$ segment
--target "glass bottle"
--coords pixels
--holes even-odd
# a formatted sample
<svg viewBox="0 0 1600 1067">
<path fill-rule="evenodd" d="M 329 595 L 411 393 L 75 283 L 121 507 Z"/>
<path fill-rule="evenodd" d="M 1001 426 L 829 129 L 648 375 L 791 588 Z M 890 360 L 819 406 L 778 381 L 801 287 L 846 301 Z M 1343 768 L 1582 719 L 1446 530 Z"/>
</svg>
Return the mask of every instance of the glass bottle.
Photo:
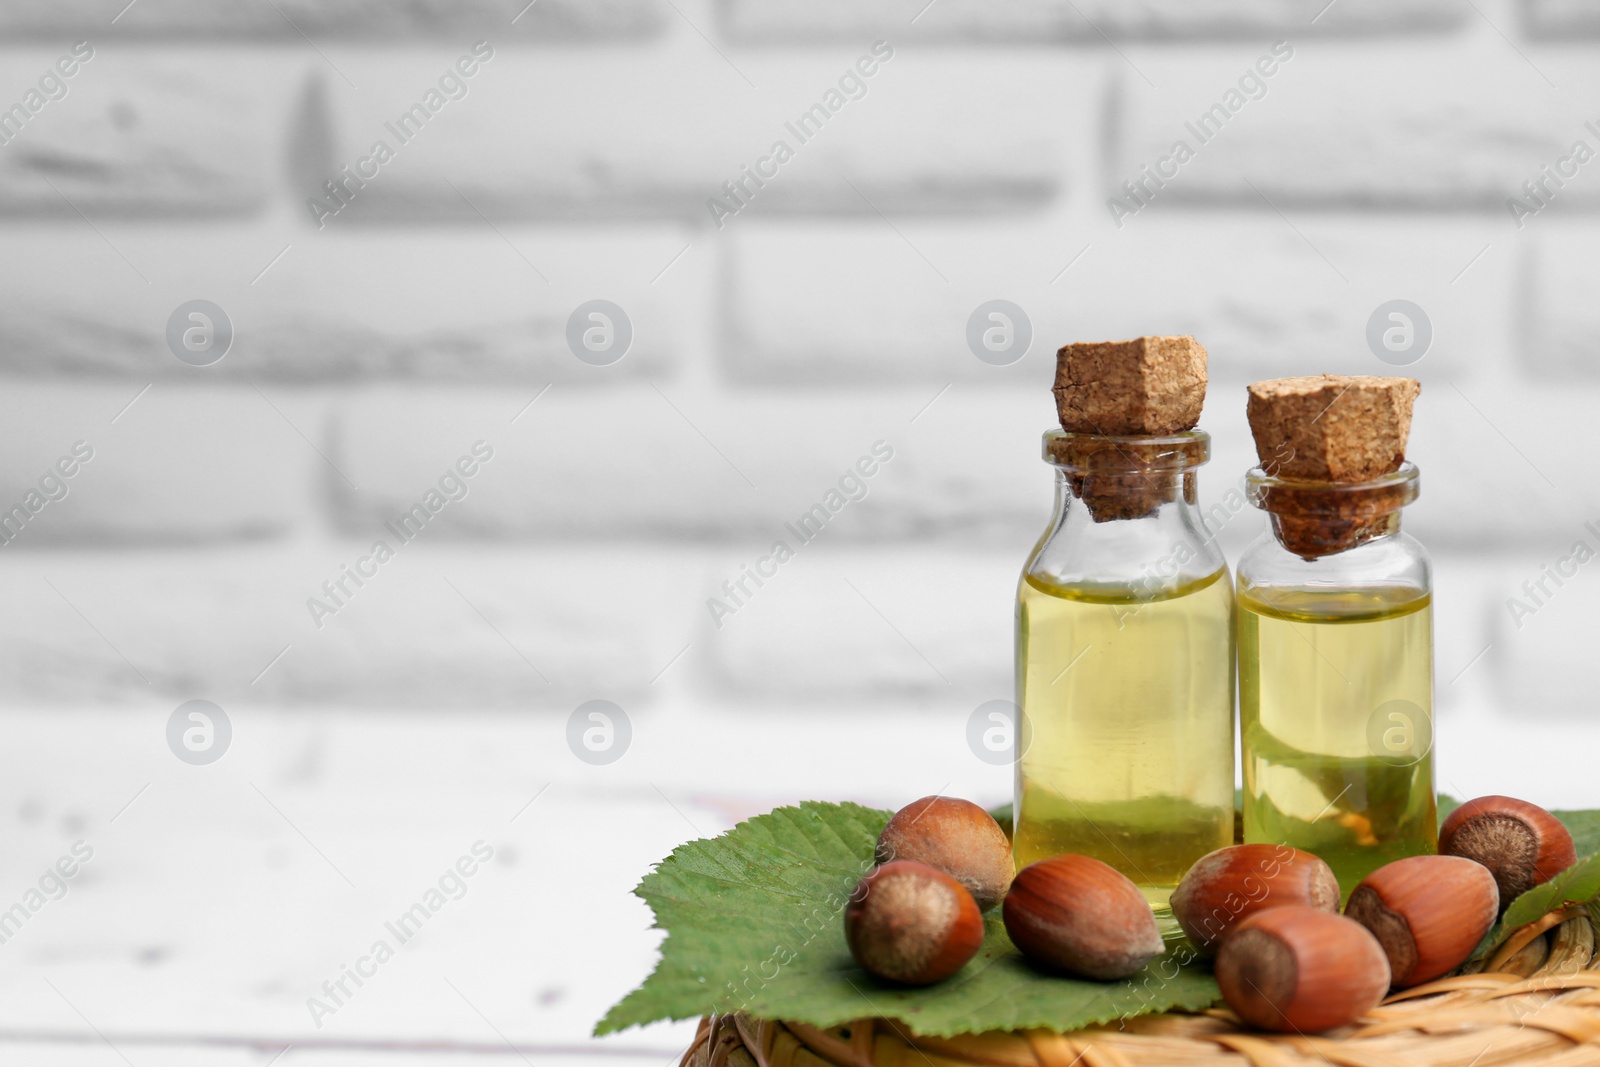
<svg viewBox="0 0 1600 1067">
<path fill-rule="evenodd" d="M 1433 672 L 1430 562 L 1421 544 L 1400 530 L 1401 509 L 1417 497 L 1418 469 L 1406 462 L 1395 472 L 1359 485 L 1280 479 L 1258 468 L 1247 475 L 1249 501 L 1269 514 L 1272 529 L 1251 545 L 1238 564 L 1239 652 L 1244 834 L 1246 842 L 1283 843 L 1316 853 L 1330 864 L 1346 896 L 1368 872 L 1397 858 L 1437 851 L 1437 821 L 1433 768 Z"/>
<path fill-rule="evenodd" d="M 1158 914 L 1165 911 L 1171 891 L 1194 860 L 1234 839 L 1234 595 L 1223 555 L 1207 532 L 1196 502 L 1196 468 L 1209 458 L 1209 436 L 1200 430 L 1162 437 L 1097 435 L 1050 430 L 1043 437 L 1043 457 L 1057 472 L 1054 516 L 1026 562 L 1019 584 L 1016 642 L 1019 717 L 1014 845 L 1017 866 L 1060 853 L 1091 854 L 1121 871 L 1140 886 Z"/>
</svg>

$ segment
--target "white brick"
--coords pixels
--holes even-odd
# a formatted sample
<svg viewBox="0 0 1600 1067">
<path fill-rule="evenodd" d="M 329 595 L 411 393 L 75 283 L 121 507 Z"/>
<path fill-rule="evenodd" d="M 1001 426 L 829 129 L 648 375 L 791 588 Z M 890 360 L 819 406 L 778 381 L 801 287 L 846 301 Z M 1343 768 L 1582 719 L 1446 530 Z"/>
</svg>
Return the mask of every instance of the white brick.
<svg viewBox="0 0 1600 1067">
<path fill-rule="evenodd" d="M 524 397 L 415 397 L 382 390 L 353 401 L 344 412 L 343 442 L 334 459 L 360 489 L 329 483 L 341 530 L 355 534 L 392 518 L 416 501 L 449 459 L 482 437 L 497 448 L 496 476 L 517 487 L 515 494 L 492 490 L 447 529 L 457 535 L 504 537 L 714 539 L 764 550 L 783 528 L 818 502 L 875 440 L 887 440 L 896 454 L 870 481 L 868 499 L 842 509 L 826 536 L 831 540 L 959 539 L 1026 550 L 1048 509 L 1049 471 L 1038 458 L 1038 435 L 1054 420 L 1047 393 L 998 392 L 957 384 L 945 391 L 861 390 L 848 396 L 774 396 L 649 385 L 600 394 L 556 387 L 511 425 Z M 1409 452 L 1424 472 L 1424 498 L 1408 512 L 1408 526 L 1431 544 L 1462 548 L 1502 544 L 1600 503 L 1582 453 L 1566 445 L 1569 427 L 1584 425 L 1596 399 L 1592 390 L 1541 390 L 1491 376 L 1475 379 L 1429 375 L 1425 362 L 1411 369 L 1425 381 Z M 1202 478 L 1202 500 L 1218 501 L 1255 461 L 1243 415 L 1244 378 L 1214 379 L 1203 425 L 1214 435 L 1215 457 Z M 1251 511 L 1229 522 L 1228 545 L 1262 520 Z M 1301 368 L 1283 366 L 1278 373 L 1326 369 L 1309 361 Z M 1494 507 L 1484 506 L 1485 484 L 1494 486 Z"/>
<path fill-rule="evenodd" d="M 1538 39 L 1563 40 L 1575 35 L 1592 36 L 1600 31 L 1600 11 L 1585 0 L 1522 0 L 1520 7 L 1527 33 Z"/>
<path fill-rule="evenodd" d="M 1076 316 L 1052 281 L 1082 248 L 1065 246 L 1058 233 L 1029 220 L 992 222 L 979 227 L 945 222 L 908 222 L 892 228 L 874 220 L 827 224 L 755 223 L 727 236 L 721 363 L 730 379 L 741 383 L 825 386 L 871 382 L 910 382 L 1024 386 L 1047 398 L 1054 375 L 1054 352 L 1076 326 Z M 998 298 L 1021 306 L 1033 338 L 1025 356 L 1009 366 L 994 366 L 979 359 L 968 345 L 967 324 L 977 307 Z"/>
<path fill-rule="evenodd" d="M 993 223 L 977 228 L 947 223 L 910 223 L 895 230 L 869 224 L 751 226 L 730 241 L 722 362 L 736 382 L 818 385 L 880 381 L 1004 383 L 1048 393 L 1056 347 L 1069 341 L 1192 332 L 1208 347 L 1213 379 L 1221 384 L 1299 372 L 1388 372 L 1366 343 L 1366 322 L 1380 304 L 1401 297 L 1421 305 L 1435 331 L 1430 353 L 1407 370 L 1428 379 L 1466 378 L 1510 363 L 1512 286 L 1518 255 L 1497 224 L 1339 216 L 1288 223 L 1272 213 L 1194 216 L 1159 200 L 1117 229 L 1082 229 L 1074 242 L 1031 222 Z M 965 337 L 966 320 L 981 301 L 1007 298 L 1028 313 L 1035 334 L 1030 353 L 1011 368 L 990 367 L 973 356 Z M 1244 399 L 1213 391 L 1208 425 L 1221 409 L 1232 420 Z"/>
<path fill-rule="evenodd" d="M 1355 0 L 1320 12 L 1294 0 L 1134 0 L 1095 0 L 1080 7 L 1087 18 L 1107 34 L 1187 42 L 1199 37 L 1238 37 L 1254 41 L 1270 33 L 1306 35 L 1314 17 L 1317 36 L 1401 34 L 1456 29 L 1468 21 L 1471 16 L 1446 0 Z"/>
<path fill-rule="evenodd" d="M 147 36 L 167 40 L 178 38 L 278 38 L 299 43 L 301 34 L 362 40 L 431 39 L 436 35 L 493 32 L 538 41 L 649 36 L 660 30 L 665 18 L 659 5 L 648 0 L 542 0 L 524 13 L 524 0 L 419 0 L 399 7 L 376 0 L 277 0 L 273 5 L 207 3 L 202 0 L 143 0 L 117 18 L 114 30 L 108 28 L 111 17 L 97 0 L 19 0 L 0 9 L 0 30 L 9 38 L 55 38 L 69 34 Z"/>
<path fill-rule="evenodd" d="M 304 201 L 347 165 L 375 175 L 326 227 L 405 221 L 547 218 L 679 217 L 710 225 L 709 200 L 726 196 L 722 187 L 748 166 L 768 172 L 762 187 L 746 178 L 751 213 L 825 213 L 876 216 L 919 212 L 974 213 L 1039 205 L 1055 197 L 1076 161 L 1062 149 L 1088 101 L 1079 94 L 1092 70 L 1065 71 L 1042 56 L 951 56 L 900 49 L 865 80 L 852 72 L 873 42 L 827 55 L 753 52 L 708 62 L 697 37 L 692 44 L 630 53 L 552 53 L 499 49 L 466 83 L 466 95 L 445 104 L 403 140 L 390 127 L 433 87 L 454 55 L 408 53 L 346 58 L 342 66 L 361 93 L 319 71 L 307 85 L 292 134 L 295 183 L 304 217 L 312 218 Z M 834 114 L 802 138 L 786 127 L 834 92 Z M 362 163 L 380 140 L 396 153 L 386 164 Z M 780 166 L 771 157 L 779 140 L 795 155 Z M 1009 106 L 1019 97 L 1035 101 L 1027 110 Z M 858 98 L 848 99 L 838 86 L 845 81 Z M 720 220 L 729 226 L 746 222 L 742 215 Z"/>
<path fill-rule="evenodd" d="M 1521 548 L 1509 547 L 1488 551 L 1461 551 L 1444 544 L 1428 544 L 1433 570 L 1433 616 L 1435 675 L 1435 709 L 1442 737 L 1455 734 L 1458 719 L 1491 705 L 1485 698 L 1500 682 L 1501 665 L 1480 655 L 1495 636 L 1494 610 L 1497 580 L 1505 576 L 1508 565 L 1522 554 Z M 1448 750 L 1472 753 L 1475 763 L 1494 748 L 1470 736 L 1453 738 Z M 1442 790 L 1461 796 L 1455 789 L 1441 784 Z"/>
<path fill-rule="evenodd" d="M 1434 211 L 1475 210 L 1498 213 L 1512 227 L 1504 202 L 1581 137 L 1595 143 L 1583 122 L 1597 117 L 1550 85 L 1585 83 L 1593 54 L 1526 49 L 1522 55 L 1496 34 L 1486 33 L 1451 41 L 1326 44 L 1293 37 L 1294 55 L 1263 82 L 1266 94 L 1246 100 L 1239 83 L 1269 46 L 1142 57 L 1141 70 L 1158 88 L 1124 70 L 1111 123 L 1114 141 L 1106 195 L 1123 195 L 1119 187 L 1147 165 L 1173 171 L 1174 163 L 1160 164 L 1182 140 L 1194 154 L 1155 198 L 1194 204 L 1231 204 L 1272 212 L 1264 197 L 1280 209 L 1341 206 Z M 1235 94 L 1231 116 L 1196 133 L 1191 128 L 1215 105 L 1227 113 L 1229 91 Z M 1587 197 L 1600 194 L 1600 182 L 1590 181 Z"/>
<path fill-rule="evenodd" d="M 1527 221 L 1517 291 L 1519 334 L 1524 339 L 1518 362 L 1532 377 L 1554 384 L 1563 380 L 1594 381 L 1600 377 L 1600 358 L 1595 341 L 1600 337 L 1600 310 L 1594 306 L 1593 294 L 1600 281 L 1600 254 L 1596 253 L 1595 242 L 1600 233 L 1594 225 L 1567 220 L 1535 218 Z"/>
<path fill-rule="evenodd" d="M 895 453 L 867 482 L 867 498 L 842 509 L 824 534 L 830 540 L 885 541 L 917 536 L 1030 545 L 1047 512 L 1051 481 L 1039 455 L 1039 435 L 1054 419 L 1046 388 L 1030 400 L 957 385 L 935 401 L 939 388 L 775 395 L 662 383 L 627 386 L 604 392 L 555 387 L 512 424 L 532 392 L 428 394 L 390 389 L 366 391 L 343 408 L 343 442 L 334 459 L 360 489 L 336 486 L 340 530 L 357 535 L 406 510 L 472 442 L 484 438 L 497 452 L 477 502 L 446 528 L 456 536 L 568 538 L 628 542 L 705 538 L 765 549 L 782 528 L 817 503 L 882 439 Z"/>
<path fill-rule="evenodd" d="M 1493 631 L 1484 662 L 1491 670 L 1479 683 L 1493 683 L 1490 691 L 1504 712 L 1528 723 L 1553 720 L 1592 721 L 1595 694 L 1600 686 L 1600 671 L 1593 652 L 1594 621 L 1600 613 L 1600 566 L 1593 558 L 1600 550 L 1600 507 L 1591 505 L 1587 513 L 1547 525 L 1536 537 L 1529 536 L 1503 564 L 1494 577 L 1489 617 Z M 1581 541 L 1586 545 L 1591 560 L 1580 563 L 1573 555 L 1574 545 Z"/>
<path fill-rule="evenodd" d="M 1591 424 L 1600 393 L 1595 387 L 1541 387 L 1502 381 L 1426 387 L 1418 402 L 1408 454 L 1423 471 L 1423 495 L 1408 511 L 1408 525 L 1427 545 L 1520 547 L 1600 516 L 1600 492 L 1588 454 L 1572 445 L 1573 435 Z"/>
<path fill-rule="evenodd" d="M 746 582 L 750 595 L 717 625 L 703 611 L 695 655 L 705 655 L 707 678 L 722 699 L 759 701 L 764 705 L 858 699 L 881 702 L 886 708 L 917 699 L 942 710 L 969 711 L 987 699 L 1012 699 L 1015 587 L 1030 545 L 1011 552 L 955 552 L 948 548 L 877 549 L 819 547 L 803 546 L 760 588 Z M 1436 546 L 1436 651 L 1442 707 L 1455 708 L 1463 691 L 1443 688 L 1477 656 L 1492 637 L 1489 572 L 1448 544 Z M 721 570 L 709 574 L 710 594 L 729 601 L 719 582 L 741 577 L 740 564 L 754 561 L 731 557 Z M 1470 682 L 1489 685 L 1500 665 L 1476 665 Z M 1259 513 L 1253 513 L 1249 533 L 1265 530 Z M 1222 487 L 1214 481 L 1202 499 L 1216 500 Z"/>
<path fill-rule="evenodd" d="M 647 586 L 606 552 L 451 549 L 433 532 L 404 544 L 377 524 L 364 536 L 300 547 L 147 552 L 134 563 L 119 553 L 28 553 L 10 557 L 0 581 L 11 604 L 0 701 L 12 707 L 38 702 L 172 702 L 204 696 L 222 705 L 303 704 L 446 708 L 513 707 L 568 713 L 580 701 L 601 696 L 648 707 L 651 682 L 687 644 L 700 599 L 703 558 L 655 559 Z M 306 602 L 313 596 L 333 604 L 321 587 L 369 553 L 380 538 L 395 552 L 362 587 L 347 581 L 342 605 L 318 627 Z M 694 669 L 692 661 L 672 668 L 683 676 Z"/>
<path fill-rule="evenodd" d="M 195 217 L 242 214 L 261 209 L 268 197 L 268 180 L 276 169 L 272 131 L 285 121 L 288 88 L 298 64 L 286 64 L 254 49 L 223 55 L 172 50 L 119 49 L 92 35 L 93 55 L 65 80 L 66 96 L 42 104 L 0 150 L 0 212 L 52 216 L 83 227 L 79 212 L 98 222 L 120 214 Z M 20 104 L 70 51 L 65 43 L 55 48 L 7 49 L 0 108 Z"/>
<path fill-rule="evenodd" d="M 5 417 L 0 422 L 0 508 L 32 503 L 37 510 L 24 524 L 12 522 L 5 550 L 12 555 L 82 543 L 199 543 L 280 536 L 305 526 L 316 501 L 312 491 L 324 466 L 314 450 L 284 420 L 289 411 L 305 433 L 318 434 L 320 405 L 295 405 L 279 400 L 280 414 L 253 390 L 157 384 L 146 390 L 131 380 L 125 384 L 9 383 L 5 391 Z M 81 465 L 73 459 L 75 442 L 93 456 Z"/>
<path fill-rule="evenodd" d="M 1214 379 L 1237 380 L 1315 373 L 1406 373 L 1426 381 L 1462 380 L 1499 373 L 1512 366 L 1512 291 L 1519 258 L 1497 222 L 1368 217 L 1351 212 L 1285 219 L 1272 212 L 1219 212 L 1198 216 L 1157 200 L 1117 229 L 1111 229 L 1058 285 L 1087 337 L 1120 337 L 1151 333 L 1192 333 L 1207 345 Z M 1432 345 L 1420 361 L 1398 369 L 1378 359 L 1367 342 L 1367 323 L 1379 306 L 1397 298 L 1421 305 L 1432 327 Z"/>
<path fill-rule="evenodd" d="M 1415 367 L 1398 369 L 1423 378 L 1424 388 L 1417 405 L 1407 455 L 1421 469 L 1421 496 L 1404 511 L 1403 528 L 1436 553 L 1456 554 L 1511 550 L 1600 514 L 1600 492 L 1588 470 L 1587 456 L 1569 446 L 1571 426 L 1582 425 L 1600 398 L 1593 388 L 1559 390 L 1522 386 L 1500 379 L 1458 382 L 1421 375 Z M 1219 523 L 1214 507 L 1232 487 L 1244 491 L 1243 476 L 1257 461 L 1244 418 L 1244 382 L 1212 382 L 1203 426 L 1213 434 L 1213 459 L 1200 475 L 1201 503 L 1214 518 L 1208 520 L 1229 558 L 1235 560 L 1250 542 L 1268 531 L 1265 514 L 1245 505 Z M 1286 367 L 1282 373 L 1300 373 L 1299 369 Z M 1321 370 L 1312 364 L 1304 373 Z"/>
<path fill-rule="evenodd" d="M 744 586 L 754 594 L 715 625 L 707 608 L 701 612 L 713 677 L 735 695 L 768 700 L 825 699 L 848 695 L 889 700 L 919 697 L 976 706 L 989 699 L 1013 699 L 1013 622 L 1017 581 L 1027 549 L 1011 554 L 954 554 L 947 549 L 839 551 L 784 538 L 797 552 L 762 587 Z M 741 578 L 740 563 L 755 564 L 752 560 L 730 560 L 724 579 Z M 730 602 L 713 573 L 711 593 Z"/>
<path fill-rule="evenodd" d="M 1586 424 L 1600 397 L 1595 388 L 1562 389 L 1531 387 L 1500 376 L 1455 380 L 1424 373 L 1425 363 L 1395 371 L 1422 378 L 1425 386 L 1417 404 L 1407 455 L 1421 469 L 1421 497 L 1404 511 L 1403 528 L 1436 553 L 1456 555 L 1513 549 L 1600 514 L 1600 493 L 1589 470 L 1587 456 L 1570 446 L 1571 427 Z M 1245 381 L 1213 381 L 1209 390 L 1203 425 L 1213 435 L 1213 459 L 1200 475 L 1201 502 L 1213 517 L 1223 514 L 1214 508 L 1231 488 L 1244 489 L 1243 476 L 1257 461 L 1244 418 Z M 1247 544 L 1268 531 L 1265 514 L 1245 505 L 1222 521 L 1208 519 L 1230 559 L 1237 559 Z M 1285 365 L 1279 374 L 1316 373 L 1323 368 L 1309 363 L 1303 368 Z M 1366 373 L 1385 373 L 1389 367 L 1366 367 Z"/>
<path fill-rule="evenodd" d="M 1421 377 L 1425 385 L 1417 404 L 1407 455 L 1421 471 L 1421 496 L 1404 511 L 1403 528 L 1435 553 L 1452 554 L 1511 551 L 1553 536 L 1564 545 L 1567 536 L 1551 532 L 1576 528 L 1600 513 L 1600 496 L 1586 454 L 1570 445 L 1573 427 L 1588 425 L 1600 395 L 1593 387 L 1559 389 L 1519 384 L 1504 377 L 1454 381 L 1423 375 L 1417 367 L 1397 369 Z M 1219 501 L 1229 487 L 1242 487 L 1242 474 L 1257 462 L 1243 417 L 1244 384 L 1212 384 L 1204 426 L 1213 433 L 1213 462 L 1201 475 L 1202 503 Z M 1219 539 L 1233 560 L 1250 540 L 1268 530 L 1264 514 L 1246 505 L 1224 523 Z M 1285 367 L 1282 373 L 1302 373 L 1298 368 Z"/>
<path fill-rule="evenodd" d="M 500 233 L 480 223 L 430 232 L 425 242 L 405 231 L 312 232 L 280 216 L 259 223 L 163 228 L 102 224 L 101 235 L 81 224 L 22 230 L 9 241 L 16 267 L 7 274 L 8 313 L 0 321 L 0 368 L 15 376 L 100 375 L 141 383 L 153 380 L 312 383 L 388 378 L 542 386 L 552 381 L 588 384 L 647 374 L 670 374 L 683 344 L 685 293 L 699 293 L 714 263 L 709 248 L 689 249 L 689 234 L 671 225 L 628 230 L 502 227 Z M 199 296 L 222 306 L 235 328 L 233 347 L 219 363 L 199 369 L 177 359 L 166 345 L 166 322 L 177 306 Z M 598 296 L 622 305 L 632 321 L 635 339 L 626 357 L 611 367 L 581 363 L 567 346 L 566 321 L 579 305 Z"/>
<path fill-rule="evenodd" d="M 1141 0 L 1134 2 L 1099 0 L 1070 4 L 1055 0 L 1031 0 L 999 7 L 976 0 L 942 0 L 931 6 L 924 0 L 831 0 L 825 3 L 801 3 L 794 0 L 731 0 L 723 9 L 724 32 L 740 41 L 783 43 L 795 40 L 848 40 L 875 34 L 964 42 L 1100 42 L 1100 33 L 1121 38 L 1192 40 L 1197 37 L 1237 36 L 1255 38 L 1267 33 L 1304 31 L 1310 19 L 1305 5 L 1286 0 Z M 1347 0 L 1318 20 L 1319 35 L 1397 33 L 1455 28 L 1465 19 L 1463 12 L 1441 0 Z"/>
<path fill-rule="evenodd" d="M 791 0 L 730 0 L 721 6 L 722 31 L 733 40 L 751 43 L 781 43 L 824 40 L 855 41 L 874 36 L 967 42 L 1080 40 L 1094 31 L 1065 4 L 1053 0 L 1028 0 L 999 8 L 973 0 L 941 0 L 930 6 L 926 0 L 827 0 L 821 3 L 802 3 Z"/>
</svg>

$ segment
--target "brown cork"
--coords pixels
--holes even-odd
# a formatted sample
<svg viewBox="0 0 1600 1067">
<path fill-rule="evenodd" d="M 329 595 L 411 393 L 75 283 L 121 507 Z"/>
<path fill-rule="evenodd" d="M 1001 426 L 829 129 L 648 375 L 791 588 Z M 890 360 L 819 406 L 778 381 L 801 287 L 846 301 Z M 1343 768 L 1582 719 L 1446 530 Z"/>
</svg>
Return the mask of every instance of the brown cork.
<svg viewBox="0 0 1600 1067">
<path fill-rule="evenodd" d="M 1183 438 L 1074 434 L 1048 441 L 1047 454 L 1050 460 L 1067 468 L 1067 478 L 1074 494 L 1084 503 L 1094 522 L 1141 518 L 1154 513 L 1160 505 L 1182 498 L 1191 504 L 1196 503 L 1196 479 L 1192 468 L 1206 461 L 1210 444 L 1202 433 Z"/>
<path fill-rule="evenodd" d="M 1247 412 L 1261 467 L 1270 477 L 1323 484 L 1266 488 L 1261 505 L 1271 513 L 1275 533 L 1283 547 L 1308 560 L 1348 550 L 1398 527 L 1398 509 L 1414 495 L 1414 487 L 1395 484 L 1356 490 L 1347 487 L 1370 483 L 1398 470 L 1404 461 L 1414 402 L 1422 386 L 1413 378 L 1323 375 L 1263 381 L 1248 386 Z"/>
<path fill-rule="evenodd" d="M 1271 487 L 1264 490 L 1262 506 L 1270 513 L 1274 534 L 1284 547 L 1304 559 L 1311 560 L 1344 551 L 1398 529 L 1400 508 L 1415 496 L 1415 486 L 1406 484 L 1382 485 L 1356 491 L 1331 487 L 1324 483 L 1325 488 Z"/>
<path fill-rule="evenodd" d="M 1070 344 L 1059 349 L 1054 391 L 1061 428 L 1070 432 L 1115 435 L 1169 435 L 1193 428 L 1199 420 L 1207 386 L 1207 350 L 1190 336 L 1154 336 L 1125 341 Z"/>
<path fill-rule="evenodd" d="M 1247 414 L 1263 469 L 1278 477 L 1345 483 L 1365 482 L 1397 470 L 1404 460 L 1414 401 L 1420 391 L 1420 382 L 1410 378 L 1322 375 L 1262 381 L 1248 386 Z"/>
<path fill-rule="evenodd" d="M 1072 435 L 1052 443 L 1051 460 L 1069 468 L 1068 482 L 1095 522 L 1145 517 L 1183 492 L 1192 497 L 1194 476 L 1162 467 L 1173 445 L 1151 446 L 1141 439 L 1158 439 L 1192 429 L 1198 423 L 1207 385 L 1207 352 L 1193 337 L 1142 337 L 1135 340 L 1069 344 L 1059 349 L 1054 391 L 1061 428 Z"/>
</svg>

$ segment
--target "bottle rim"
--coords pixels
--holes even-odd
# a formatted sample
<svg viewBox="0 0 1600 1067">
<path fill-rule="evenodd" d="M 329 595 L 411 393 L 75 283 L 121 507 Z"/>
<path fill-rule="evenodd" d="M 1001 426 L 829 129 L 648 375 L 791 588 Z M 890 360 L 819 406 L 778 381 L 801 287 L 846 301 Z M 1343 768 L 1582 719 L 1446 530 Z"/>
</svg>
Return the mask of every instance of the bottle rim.
<svg viewBox="0 0 1600 1067">
<path fill-rule="evenodd" d="M 1353 508 L 1368 514 L 1389 513 L 1415 501 L 1420 493 L 1420 473 L 1415 464 L 1404 460 L 1396 470 L 1364 482 L 1344 483 L 1322 480 L 1287 478 L 1269 474 L 1261 467 L 1252 468 L 1246 475 L 1247 499 L 1256 508 L 1277 514 L 1322 515 L 1337 515 L 1349 512 Z"/>
<path fill-rule="evenodd" d="M 1210 434 L 1198 429 L 1168 435 L 1114 435 L 1067 431 L 1054 427 L 1042 434 L 1041 455 L 1047 464 L 1062 470 L 1078 472 L 1147 472 L 1182 471 L 1203 465 L 1210 460 Z"/>
</svg>

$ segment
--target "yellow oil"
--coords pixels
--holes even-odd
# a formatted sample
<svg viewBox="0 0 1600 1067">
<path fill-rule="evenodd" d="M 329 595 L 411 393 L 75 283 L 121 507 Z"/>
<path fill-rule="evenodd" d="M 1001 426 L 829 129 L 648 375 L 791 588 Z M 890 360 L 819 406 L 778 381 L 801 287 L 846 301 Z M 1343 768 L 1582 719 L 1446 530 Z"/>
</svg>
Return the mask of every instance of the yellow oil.
<svg viewBox="0 0 1600 1067">
<path fill-rule="evenodd" d="M 1417 590 L 1392 587 L 1333 591 L 1241 589 L 1239 596 L 1239 677 L 1244 787 L 1243 814 L 1245 841 L 1283 843 L 1316 853 L 1331 865 L 1345 895 L 1370 871 L 1397 858 L 1437 851 L 1437 821 L 1432 758 L 1433 665 L 1430 595 Z"/>
<path fill-rule="evenodd" d="M 1024 724 L 1018 735 L 1027 746 L 1018 762 L 1014 852 L 1018 867 L 1055 854 L 1082 853 L 1103 860 L 1136 882 L 1159 913 L 1165 910 L 1171 891 L 1194 860 L 1233 841 L 1234 736 L 1233 731 L 1233 590 L 1224 568 L 1155 597 L 1126 587 L 1055 586 L 1028 574 L 1019 586 L 1017 683 Z"/>
</svg>

